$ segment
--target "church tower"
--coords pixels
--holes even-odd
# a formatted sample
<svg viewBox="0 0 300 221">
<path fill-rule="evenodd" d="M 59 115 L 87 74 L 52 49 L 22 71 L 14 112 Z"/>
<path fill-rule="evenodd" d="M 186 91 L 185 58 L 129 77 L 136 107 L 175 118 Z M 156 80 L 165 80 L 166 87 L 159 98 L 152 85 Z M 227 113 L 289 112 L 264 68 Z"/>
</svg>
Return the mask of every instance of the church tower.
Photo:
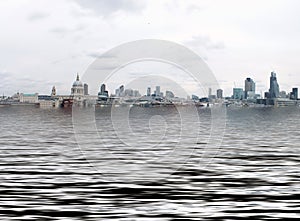
<svg viewBox="0 0 300 221">
<path fill-rule="evenodd" d="M 51 96 L 56 96 L 56 89 L 54 85 L 52 88 Z"/>
</svg>

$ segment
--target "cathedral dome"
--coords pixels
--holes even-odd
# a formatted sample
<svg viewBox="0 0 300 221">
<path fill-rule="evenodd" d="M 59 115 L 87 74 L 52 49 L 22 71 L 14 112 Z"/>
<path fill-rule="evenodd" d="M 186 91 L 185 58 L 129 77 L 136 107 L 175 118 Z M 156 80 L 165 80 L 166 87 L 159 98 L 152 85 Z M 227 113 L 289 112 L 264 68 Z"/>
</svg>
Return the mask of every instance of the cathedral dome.
<svg viewBox="0 0 300 221">
<path fill-rule="evenodd" d="M 79 80 L 79 76 L 77 73 L 77 77 L 75 82 L 74 80 L 73 87 L 83 87 L 83 83 Z"/>
</svg>

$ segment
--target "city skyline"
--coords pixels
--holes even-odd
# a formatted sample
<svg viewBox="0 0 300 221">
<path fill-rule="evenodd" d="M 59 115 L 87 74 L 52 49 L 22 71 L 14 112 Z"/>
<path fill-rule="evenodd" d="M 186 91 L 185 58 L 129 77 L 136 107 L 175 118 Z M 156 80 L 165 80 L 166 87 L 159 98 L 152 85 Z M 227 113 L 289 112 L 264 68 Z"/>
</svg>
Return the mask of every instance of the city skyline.
<svg viewBox="0 0 300 221">
<path fill-rule="evenodd" d="M 254 95 L 258 95 L 262 98 L 266 97 L 270 98 L 274 98 L 279 97 L 283 93 L 295 93 L 293 90 L 299 87 L 293 87 L 286 90 L 280 90 L 275 71 L 272 71 L 268 88 L 266 91 L 257 91 L 255 79 L 247 76 L 244 82 L 244 86 L 238 87 L 234 83 L 234 87 L 231 88 L 231 94 L 224 94 L 224 88 L 219 88 L 214 91 L 209 87 L 207 93 L 202 95 L 193 93 L 191 94 L 187 94 L 187 96 L 192 96 L 194 95 L 198 97 L 207 97 L 214 96 L 218 98 L 222 97 L 223 98 L 227 97 L 231 97 L 235 99 L 247 99 L 248 96 L 253 97 Z M 104 92 L 108 95 L 113 95 L 120 96 L 120 90 L 124 90 L 122 93 L 126 94 L 131 93 L 127 91 L 132 89 L 132 93 L 141 96 L 152 94 L 159 96 L 160 93 L 164 94 L 167 92 L 172 92 L 171 88 L 164 88 L 164 92 L 160 90 L 161 85 L 149 85 L 141 91 L 138 89 L 130 87 L 126 89 L 124 84 L 122 84 L 118 87 L 114 89 L 108 89 L 106 83 L 99 83 L 99 90 L 95 93 L 89 93 L 88 84 L 79 80 L 79 73 L 76 74 L 76 79 L 73 83 L 80 82 L 82 87 L 82 93 L 85 95 L 95 95 L 100 94 L 97 92 Z M 13 96 L 18 93 L 31 94 L 46 94 L 44 95 L 52 94 L 50 95 L 56 94 L 57 88 L 54 84 L 49 91 L 49 93 L 41 93 L 38 91 L 30 91 L 29 93 L 25 91 L 16 91 L 15 93 L 8 95 L 2 94 L 2 96 L 9 97 Z M 70 94 L 71 96 L 74 92 L 72 88 L 70 93 L 59 93 L 66 95 Z M 157 94 L 156 90 L 159 90 L 158 94 Z M 274 87 L 276 88 L 274 92 Z M 274 83 L 274 79 L 275 81 L 275 86 Z M 77 92 L 80 94 L 81 92 Z"/>
<path fill-rule="evenodd" d="M 26 90 L 48 93 L 54 84 L 63 95 L 68 92 L 74 73 L 78 72 L 82 75 L 92 61 L 104 52 L 122 43 L 134 40 L 149 38 L 170 40 L 186 46 L 202 57 L 214 73 L 225 95 L 231 94 L 232 86 L 243 87 L 243 80 L 239 81 L 236 79 L 244 79 L 249 76 L 256 80 L 256 91 L 266 91 L 268 87 L 266 73 L 275 70 L 280 76 L 281 89 L 287 91 L 291 88 L 299 86 L 300 78 L 300 68 L 297 61 L 299 49 L 298 40 L 300 36 L 299 25 L 297 18 L 300 5 L 299 1 L 272 1 L 272 5 L 267 1 L 218 1 L 214 2 L 206 1 L 123 1 L 123 0 L 103 2 L 74 0 L 60 1 L 55 4 L 51 1 L 38 2 L 29 0 L 28 2 L 12 1 L 0 1 L 0 19 L 2 30 L 0 59 L 0 93 L 7 95 Z M 187 81 L 186 87 L 193 89 Z"/>
</svg>

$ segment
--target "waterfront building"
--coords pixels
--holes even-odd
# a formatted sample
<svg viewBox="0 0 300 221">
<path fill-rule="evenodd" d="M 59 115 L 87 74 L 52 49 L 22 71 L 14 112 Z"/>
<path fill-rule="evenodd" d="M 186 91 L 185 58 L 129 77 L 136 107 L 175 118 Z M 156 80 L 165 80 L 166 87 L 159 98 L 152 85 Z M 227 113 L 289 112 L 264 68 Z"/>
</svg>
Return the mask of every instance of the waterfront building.
<svg viewBox="0 0 300 221">
<path fill-rule="evenodd" d="M 50 97 L 49 95 L 38 95 L 38 103 L 40 107 L 46 108 L 55 107 L 59 107 L 59 98 L 54 95 L 51 95 L 54 93 L 51 93 Z"/>
<path fill-rule="evenodd" d="M 277 81 L 276 73 L 275 72 L 271 72 L 270 83 L 269 93 L 269 97 L 267 97 L 272 99 L 274 98 L 278 98 L 279 96 L 279 85 Z"/>
<path fill-rule="evenodd" d="M 243 89 L 241 88 L 233 88 L 233 99 L 240 100 L 242 100 L 244 97 Z"/>
<path fill-rule="evenodd" d="M 200 98 L 199 101 L 200 102 L 204 103 L 208 103 L 209 101 L 210 100 L 206 97 L 202 97 L 204 98 Z"/>
<path fill-rule="evenodd" d="M 293 99 L 293 100 L 286 98 L 277 98 L 273 99 L 270 100 L 273 100 L 273 105 L 277 107 L 284 106 L 294 106 L 298 103 Z"/>
<path fill-rule="evenodd" d="M 19 95 L 19 102 L 22 103 L 32 103 L 30 104 L 38 103 L 38 93 L 31 94 L 27 94 L 21 93 Z"/>
<path fill-rule="evenodd" d="M 217 97 L 218 99 L 222 99 L 223 97 L 223 90 L 222 89 L 218 89 L 217 92 Z"/>
<path fill-rule="evenodd" d="M 251 95 L 255 94 L 255 82 L 250 78 L 246 78 L 245 83 L 245 87 L 244 89 L 245 93 L 244 98 L 246 99 L 248 98 L 248 94 L 252 94 Z"/>
</svg>

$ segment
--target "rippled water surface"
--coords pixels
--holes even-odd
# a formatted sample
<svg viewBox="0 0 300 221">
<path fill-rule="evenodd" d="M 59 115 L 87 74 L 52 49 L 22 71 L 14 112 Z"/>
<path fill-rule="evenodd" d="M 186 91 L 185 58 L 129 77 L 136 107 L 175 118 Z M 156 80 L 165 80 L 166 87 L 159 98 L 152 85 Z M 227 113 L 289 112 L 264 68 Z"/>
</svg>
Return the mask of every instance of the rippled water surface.
<svg viewBox="0 0 300 221">
<path fill-rule="evenodd" d="M 197 220 L 298 220 L 300 216 L 300 179 L 299 168 L 300 164 L 299 153 L 300 135 L 299 126 L 300 109 L 295 107 L 279 108 L 227 108 L 226 126 L 221 146 L 213 151 L 206 149 L 213 136 L 210 126 L 213 118 L 209 109 L 199 109 L 199 123 L 195 116 L 183 118 L 175 108 L 137 108 L 130 110 L 127 120 L 115 116 L 112 123 L 110 109 L 104 108 L 97 109 L 95 114 L 97 136 L 89 125 L 80 128 L 81 132 L 75 136 L 74 129 L 78 133 L 78 127 L 73 127 L 72 118 L 72 109 L 43 109 L 32 107 L 0 107 L 1 130 L 0 135 L 0 220 L 178 220 L 182 219 Z M 81 122 L 88 122 L 83 114 Z M 190 113 L 186 110 L 186 117 Z"/>
</svg>

